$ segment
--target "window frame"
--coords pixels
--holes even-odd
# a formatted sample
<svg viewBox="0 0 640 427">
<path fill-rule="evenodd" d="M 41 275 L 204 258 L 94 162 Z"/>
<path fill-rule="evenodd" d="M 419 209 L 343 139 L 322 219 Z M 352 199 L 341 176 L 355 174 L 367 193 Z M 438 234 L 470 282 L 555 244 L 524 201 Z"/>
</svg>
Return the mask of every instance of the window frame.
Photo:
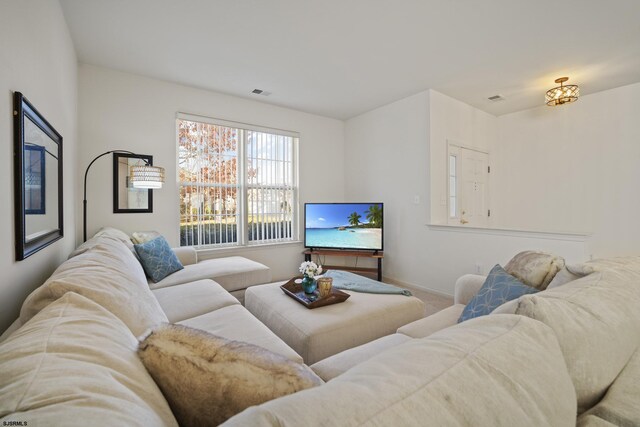
<svg viewBox="0 0 640 427">
<path fill-rule="evenodd" d="M 300 213 L 299 204 L 299 152 L 300 136 L 298 132 L 232 121 L 193 114 L 178 112 L 175 119 L 176 143 L 176 178 L 179 195 L 186 184 L 179 180 L 180 143 L 179 138 L 179 121 L 183 120 L 236 129 L 239 133 L 236 151 L 238 181 L 236 185 L 217 183 L 207 185 L 213 187 L 230 187 L 237 188 L 237 218 L 238 223 L 236 227 L 237 241 L 233 243 L 220 243 L 191 245 L 200 250 L 210 250 L 237 249 L 276 245 L 285 245 L 299 242 L 299 217 Z M 247 150 L 247 146 L 250 132 L 256 132 L 292 138 L 291 145 L 291 180 L 290 185 L 270 185 L 269 188 L 280 188 L 292 191 L 291 236 L 285 239 L 249 240 L 249 191 L 253 189 L 262 189 L 266 188 L 257 184 L 250 184 L 247 172 L 249 159 Z M 178 201 L 178 234 L 182 245 L 180 230 L 180 201 Z"/>
<path fill-rule="evenodd" d="M 458 147 L 448 142 L 447 159 L 446 167 L 447 169 L 447 179 L 446 183 L 447 187 L 447 216 L 448 220 L 457 220 L 460 218 L 459 209 L 459 200 L 460 202 L 459 193 L 459 181 L 460 161 L 459 163 L 460 156 L 459 147 Z M 455 158 L 455 173 L 452 175 L 451 166 L 451 157 Z M 455 199 L 454 211 L 455 215 L 451 216 L 451 198 Z M 451 178 L 455 179 L 454 195 L 451 194 Z"/>
</svg>

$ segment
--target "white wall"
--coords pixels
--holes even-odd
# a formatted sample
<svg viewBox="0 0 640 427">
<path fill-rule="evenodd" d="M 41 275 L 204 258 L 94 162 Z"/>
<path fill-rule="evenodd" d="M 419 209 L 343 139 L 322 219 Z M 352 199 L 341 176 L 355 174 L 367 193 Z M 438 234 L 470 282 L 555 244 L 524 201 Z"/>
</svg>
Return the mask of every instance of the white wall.
<svg viewBox="0 0 640 427">
<path fill-rule="evenodd" d="M 640 228 L 637 224 L 640 210 L 640 119 L 640 83 L 580 97 L 578 101 L 572 104 L 552 108 L 545 106 L 498 117 L 499 141 L 492 153 L 493 194 L 492 201 L 492 214 L 494 221 L 508 228 L 516 228 L 593 233 L 588 244 L 590 253 L 596 257 L 638 254 L 640 249 Z"/>
<path fill-rule="evenodd" d="M 448 143 L 475 149 L 489 153 L 492 162 L 491 149 L 497 138 L 497 122 L 496 117 L 464 103 L 433 90 L 429 90 L 430 103 L 429 118 L 430 126 L 429 132 L 431 180 L 430 184 L 431 198 L 430 224 L 446 224 L 448 217 L 447 207 L 448 189 L 448 173 L 447 169 L 448 161 Z"/>
<path fill-rule="evenodd" d="M 561 254 L 570 262 L 582 261 L 585 257 L 584 242 L 576 238 L 525 232 L 513 233 L 491 230 L 465 229 L 458 227 L 428 227 L 427 222 L 431 194 L 430 175 L 430 135 L 436 135 L 436 154 L 447 137 L 470 141 L 470 144 L 487 144 L 486 136 L 495 131 L 492 119 L 483 113 L 472 111 L 452 100 L 429 90 L 401 100 L 348 120 L 345 129 L 345 196 L 348 201 L 372 200 L 385 202 L 385 256 L 383 264 L 384 276 L 389 280 L 452 294 L 455 281 L 461 274 L 480 272 L 485 274 L 497 263 L 505 264 L 516 252 L 527 249 L 545 250 Z M 435 96 L 436 111 L 430 113 L 431 100 Z M 420 198 L 419 204 L 414 203 L 415 195 Z M 452 108 L 454 113 L 442 115 Z"/>
<path fill-rule="evenodd" d="M 2 277 L 0 284 L 0 331 L 4 330 L 17 316 L 23 300 L 34 289 L 40 285 L 67 256 L 75 246 L 75 224 L 77 164 L 77 146 L 76 142 L 77 122 L 77 62 L 72 42 L 58 1 L 45 0 L 3 0 L 0 4 L 0 92 L 2 96 L 0 104 L 0 138 L 3 142 L 0 158 L 0 188 L 2 192 L 2 202 L 0 206 L 0 270 Z M 14 241 L 13 154 L 13 91 L 20 91 L 25 95 L 63 137 L 64 187 L 64 238 L 20 262 L 15 262 Z"/>
<path fill-rule="evenodd" d="M 91 167 L 88 183 L 88 200 L 89 210 L 88 233 L 89 237 L 103 226 L 111 226 L 130 232 L 144 230 L 156 230 L 164 234 L 172 245 L 179 244 L 179 227 L 178 192 L 176 170 L 176 136 L 175 121 L 177 112 L 191 113 L 216 118 L 300 132 L 299 166 L 300 206 L 306 201 L 326 202 L 343 200 L 344 192 L 344 122 L 249 100 L 89 65 L 81 65 L 79 75 L 79 121 L 80 161 L 82 172 L 93 157 L 107 150 L 122 149 L 154 156 L 154 164 L 165 167 L 167 180 L 163 189 L 154 191 L 154 212 L 150 214 L 112 214 L 112 156 L 104 156 Z M 302 243 L 261 249 L 218 251 L 203 256 L 219 256 L 237 253 L 266 264 L 272 268 L 274 279 L 289 278 L 302 260 Z M 82 223 L 80 218 L 77 229 L 80 241 Z"/>
<path fill-rule="evenodd" d="M 394 277 L 400 275 L 420 257 L 414 250 L 418 242 L 407 241 L 403 238 L 419 230 L 426 222 L 428 199 L 428 134 L 428 117 L 429 93 L 425 91 L 348 120 L 345 129 L 345 193 L 347 200 L 355 202 L 384 202 L 384 249 L 383 272 L 386 277 Z M 414 204 L 414 197 L 419 197 L 419 204 Z"/>
</svg>

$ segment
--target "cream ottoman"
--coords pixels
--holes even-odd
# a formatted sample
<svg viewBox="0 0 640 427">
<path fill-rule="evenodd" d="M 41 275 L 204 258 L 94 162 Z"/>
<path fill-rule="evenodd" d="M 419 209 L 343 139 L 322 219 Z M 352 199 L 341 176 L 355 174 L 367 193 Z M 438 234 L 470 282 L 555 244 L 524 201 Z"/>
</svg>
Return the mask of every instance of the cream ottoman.
<svg viewBox="0 0 640 427">
<path fill-rule="evenodd" d="M 417 298 L 400 295 L 391 295 L 373 294 L 345 291 L 352 296 L 345 302 L 313 309 L 308 309 L 283 293 L 280 287 L 284 282 L 253 286 L 247 289 L 245 295 L 245 307 L 257 318 L 301 356 L 308 365 L 345 350 L 393 333 L 401 326 L 423 317 L 425 308 L 424 303 Z"/>
</svg>

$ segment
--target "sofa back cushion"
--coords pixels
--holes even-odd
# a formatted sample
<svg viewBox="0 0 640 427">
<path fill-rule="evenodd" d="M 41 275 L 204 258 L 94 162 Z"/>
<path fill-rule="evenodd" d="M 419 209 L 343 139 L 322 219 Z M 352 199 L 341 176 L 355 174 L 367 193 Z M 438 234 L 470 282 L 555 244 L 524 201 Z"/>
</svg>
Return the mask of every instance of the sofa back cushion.
<svg viewBox="0 0 640 427">
<path fill-rule="evenodd" d="M 640 270 L 621 268 L 607 269 L 535 295 L 527 295 L 520 298 L 516 313 L 541 321 L 553 329 L 557 336 L 577 393 L 579 414 L 597 403 L 627 363 L 640 344 Z"/>
<path fill-rule="evenodd" d="M 521 316 L 507 315 L 493 315 L 470 320 L 438 332 L 426 338 L 411 340 L 379 354 L 319 387 L 303 391 L 248 409 L 227 421 L 227 425 L 236 426 L 259 425 L 343 425 L 347 419 L 349 425 L 454 425 L 509 426 L 573 425 L 576 419 L 576 397 L 557 340 L 551 329 L 540 323 Z"/>
<path fill-rule="evenodd" d="M 44 284 L 31 293 L 24 302 L 20 315 L 21 322 L 25 323 L 43 308 L 68 292 L 74 292 L 82 295 L 101 305 L 122 320 L 137 337 L 150 328 L 160 323 L 169 321 L 148 287 L 145 275 L 140 264 L 124 243 L 111 237 L 102 236 L 89 240 L 89 249 L 63 263 Z"/>
<path fill-rule="evenodd" d="M 177 426 L 176 422 L 165 399 L 137 356 L 137 340 L 118 318 L 94 302 L 80 295 L 70 292 L 46 307 L 0 345 L 0 425 L 5 421 L 22 421 L 29 425 L 120 425 Z"/>
</svg>

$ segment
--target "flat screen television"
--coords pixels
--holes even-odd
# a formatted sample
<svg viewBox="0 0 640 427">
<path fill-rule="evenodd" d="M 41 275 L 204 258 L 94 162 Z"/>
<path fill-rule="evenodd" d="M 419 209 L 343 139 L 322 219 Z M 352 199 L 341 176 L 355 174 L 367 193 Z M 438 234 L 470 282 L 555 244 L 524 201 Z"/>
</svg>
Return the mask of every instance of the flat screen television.
<svg viewBox="0 0 640 427">
<path fill-rule="evenodd" d="M 383 203 L 305 203 L 305 232 L 304 236 L 306 248 L 368 250 L 383 251 Z"/>
</svg>

